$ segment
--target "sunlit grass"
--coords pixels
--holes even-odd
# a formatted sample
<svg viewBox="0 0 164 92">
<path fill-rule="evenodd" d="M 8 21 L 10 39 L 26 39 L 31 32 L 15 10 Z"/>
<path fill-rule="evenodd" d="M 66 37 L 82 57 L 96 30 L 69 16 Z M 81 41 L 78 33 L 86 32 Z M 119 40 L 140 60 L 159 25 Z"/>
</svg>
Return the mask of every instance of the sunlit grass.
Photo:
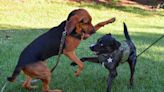
<svg viewBox="0 0 164 92">
<path fill-rule="evenodd" d="M 4 82 L 7 76 L 11 75 L 12 72 L 17 62 L 20 53 L 23 49 L 27 45 L 38 36 L 47 31 L 52 27 L 56 26 L 66 19 L 69 12 L 74 9 L 81 8 L 86 8 L 91 15 L 93 19 L 93 25 L 104 20 L 114 17 L 116 17 L 116 22 L 105 27 L 101 29 L 89 39 L 81 43 L 77 50 L 78 57 L 89 56 L 93 56 L 92 52 L 88 48 L 90 44 L 94 43 L 100 37 L 105 34 L 110 32 L 121 41 L 125 39 L 123 33 L 123 22 L 127 23 L 129 33 L 135 44 L 137 48 L 137 53 L 141 52 L 153 42 L 162 35 L 164 35 L 164 16 L 164 11 L 145 11 L 137 8 L 123 7 L 117 7 L 110 5 L 99 5 L 93 4 L 65 2 L 61 0 L 14 0 L 16 1 L 8 0 L 0 0 L 0 88 Z M 133 89 L 128 89 L 129 71 L 128 64 L 124 64 L 119 66 L 118 71 L 118 76 L 115 80 L 113 86 L 113 91 L 116 92 L 163 92 L 164 80 L 163 78 L 164 74 L 164 65 L 163 61 L 164 51 L 164 38 L 154 46 L 147 51 L 140 57 L 138 59 L 135 76 L 135 85 Z M 70 67 L 70 61 L 64 56 L 62 56 L 61 61 L 57 68 L 53 74 L 51 84 L 51 88 L 60 88 L 64 90 L 64 92 L 106 92 L 106 82 L 108 75 L 108 71 L 104 68 L 97 64 L 85 63 L 85 68 L 79 78 L 74 77 L 74 72 L 76 68 Z M 21 74 L 18 79 L 19 82 L 14 83 L 7 86 L 5 92 L 28 92 L 21 88 L 20 81 L 24 79 L 23 75 Z M 51 58 L 49 63 L 49 67 L 52 68 L 55 62 L 55 58 Z M 36 92 L 41 92 L 41 87 L 40 85 Z M 40 81 L 38 84 L 41 85 Z"/>
</svg>

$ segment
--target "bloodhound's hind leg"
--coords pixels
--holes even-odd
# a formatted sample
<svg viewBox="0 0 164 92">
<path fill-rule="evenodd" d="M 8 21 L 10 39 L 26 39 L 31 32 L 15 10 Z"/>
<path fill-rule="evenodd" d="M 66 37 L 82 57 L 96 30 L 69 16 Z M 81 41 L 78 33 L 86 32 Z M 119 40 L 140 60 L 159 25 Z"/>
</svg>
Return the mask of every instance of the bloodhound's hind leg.
<svg viewBox="0 0 164 92">
<path fill-rule="evenodd" d="M 38 79 L 34 79 L 32 80 L 31 81 L 31 85 L 32 85 L 36 84 L 39 80 Z M 44 61 L 43 64 L 47 65 L 47 61 Z M 31 77 L 29 76 L 25 74 L 26 76 L 27 77 Z M 25 84 L 26 82 L 25 83 L 26 79 L 23 83 Z M 23 87 L 23 84 L 22 85 Z"/>
<path fill-rule="evenodd" d="M 35 84 L 40 80 L 37 79 L 35 79 L 31 81 L 31 84 Z M 45 61 L 41 63 L 43 63 L 43 64 L 47 66 L 48 61 Z"/>
<path fill-rule="evenodd" d="M 31 84 L 32 78 L 30 76 L 26 75 L 24 76 L 26 76 L 26 80 L 23 82 L 22 87 L 29 90 L 37 88 L 37 86 L 31 86 Z"/>
<path fill-rule="evenodd" d="M 42 79 L 41 79 L 43 83 L 43 87 L 41 88 L 43 88 L 43 92 L 61 92 L 63 91 L 58 89 L 52 90 L 50 90 L 48 85 L 49 85 L 51 78 L 49 77 L 46 78 L 46 77 Z"/>
<path fill-rule="evenodd" d="M 31 77 L 33 77 L 41 80 L 43 85 L 42 86 L 42 92 L 60 92 L 55 90 L 51 90 L 49 89 L 49 85 L 51 78 L 51 73 L 47 66 L 45 64 L 44 65 L 42 61 L 39 61 L 39 62 L 32 64 L 28 65 L 23 69 L 24 73 Z"/>
</svg>

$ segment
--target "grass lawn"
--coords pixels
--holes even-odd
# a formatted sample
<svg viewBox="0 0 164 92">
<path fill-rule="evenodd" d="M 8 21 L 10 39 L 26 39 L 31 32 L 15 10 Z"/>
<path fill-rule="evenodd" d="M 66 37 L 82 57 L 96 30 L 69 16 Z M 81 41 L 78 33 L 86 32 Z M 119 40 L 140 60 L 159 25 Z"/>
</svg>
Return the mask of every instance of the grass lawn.
<svg viewBox="0 0 164 92">
<path fill-rule="evenodd" d="M 105 27 L 101 29 L 95 34 L 87 40 L 82 42 L 78 48 L 77 53 L 79 57 L 88 56 L 93 56 L 92 52 L 89 49 L 90 44 L 94 43 L 100 37 L 105 34 L 110 32 L 121 41 L 121 40 L 125 39 L 123 33 L 123 22 L 126 22 L 129 30 L 130 35 L 137 48 L 137 53 L 140 53 L 142 51 L 153 42 L 162 35 L 164 35 L 164 11 L 145 11 L 137 8 L 123 7 L 117 7 L 109 5 L 104 5 L 88 4 L 84 3 L 80 4 L 76 3 L 64 2 L 61 0 L 25 0 L 21 2 L 18 0 L 13 1 L 11 0 L 0 0 L 0 89 L 6 80 L 7 76 L 11 75 L 16 64 L 19 56 L 24 47 L 41 34 L 47 31 L 52 27 L 56 26 L 66 19 L 69 12 L 74 9 L 81 8 L 87 9 L 91 15 L 93 19 L 93 24 L 107 19 L 112 17 L 116 17 L 116 22 Z M 113 84 L 112 88 L 113 92 L 163 92 L 164 90 L 164 38 L 156 44 L 138 58 L 135 75 L 135 83 L 134 88 L 128 90 L 129 72 L 129 67 L 127 63 L 123 64 L 118 67 L 118 75 Z M 106 92 L 107 83 L 108 71 L 100 65 L 91 63 L 85 63 L 85 68 L 79 77 L 77 78 L 73 75 L 76 68 L 70 66 L 71 61 L 64 56 L 61 56 L 61 61 L 53 74 L 51 83 L 50 87 L 54 89 L 57 88 L 64 90 L 64 92 Z M 24 75 L 20 74 L 16 83 L 12 83 L 8 84 L 4 92 L 29 92 L 21 87 L 21 81 L 24 80 Z M 55 63 L 56 57 L 49 58 L 49 68 L 52 68 Z M 41 92 L 41 82 L 38 82 L 39 87 L 35 92 Z"/>
</svg>

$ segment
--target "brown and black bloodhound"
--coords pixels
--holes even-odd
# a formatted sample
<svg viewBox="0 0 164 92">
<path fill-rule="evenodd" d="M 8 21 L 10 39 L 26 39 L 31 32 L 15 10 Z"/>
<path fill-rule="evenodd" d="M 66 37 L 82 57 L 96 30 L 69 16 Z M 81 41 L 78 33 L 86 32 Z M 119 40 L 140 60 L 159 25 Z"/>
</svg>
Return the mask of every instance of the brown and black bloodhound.
<svg viewBox="0 0 164 92">
<path fill-rule="evenodd" d="M 22 51 L 15 69 L 12 75 L 12 76 L 7 78 L 9 82 L 14 82 L 16 78 L 22 70 L 27 77 L 22 86 L 27 89 L 30 89 L 34 87 L 32 85 L 31 87 L 31 82 L 32 78 L 40 79 L 41 80 L 43 84 L 42 88 L 43 92 L 60 92 L 57 90 L 50 90 L 49 85 L 51 78 L 51 73 L 47 66 L 42 62 L 53 56 L 58 55 L 60 43 L 63 31 L 66 30 L 67 34 L 62 53 L 68 57 L 71 61 L 75 62 L 78 66 L 78 68 L 75 74 L 75 76 L 79 76 L 81 71 L 83 70 L 84 66 L 80 59 L 77 57 L 75 51 L 78 46 L 82 40 L 86 39 L 92 35 L 94 33 L 100 28 L 107 24 L 112 23 L 115 21 L 115 18 L 110 19 L 106 21 L 98 23 L 97 25 L 93 26 L 91 22 L 93 20 L 92 19 L 89 13 L 84 9 L 76 9 L 71 12 L 68 17 L 67 20 L 63 21 L 61 24 L 56 27 L 51 28 L 49 31 L 43 34 L 30 43 L 26 48 Z"/>
</svg>

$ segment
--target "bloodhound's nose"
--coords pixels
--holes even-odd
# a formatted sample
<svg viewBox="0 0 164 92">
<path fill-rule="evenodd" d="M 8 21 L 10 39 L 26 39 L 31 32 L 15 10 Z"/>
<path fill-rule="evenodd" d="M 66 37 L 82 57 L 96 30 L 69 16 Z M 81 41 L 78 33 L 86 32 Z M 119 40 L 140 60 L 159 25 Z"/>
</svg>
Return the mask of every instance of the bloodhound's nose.
<svg viewBox="0 0 164 92">
<path fill-rule="evenodd" d="M 94 26 L 91 34 L 94 34 L 96 32 L 96 28 L 95 30 Z"/>
</svg>

